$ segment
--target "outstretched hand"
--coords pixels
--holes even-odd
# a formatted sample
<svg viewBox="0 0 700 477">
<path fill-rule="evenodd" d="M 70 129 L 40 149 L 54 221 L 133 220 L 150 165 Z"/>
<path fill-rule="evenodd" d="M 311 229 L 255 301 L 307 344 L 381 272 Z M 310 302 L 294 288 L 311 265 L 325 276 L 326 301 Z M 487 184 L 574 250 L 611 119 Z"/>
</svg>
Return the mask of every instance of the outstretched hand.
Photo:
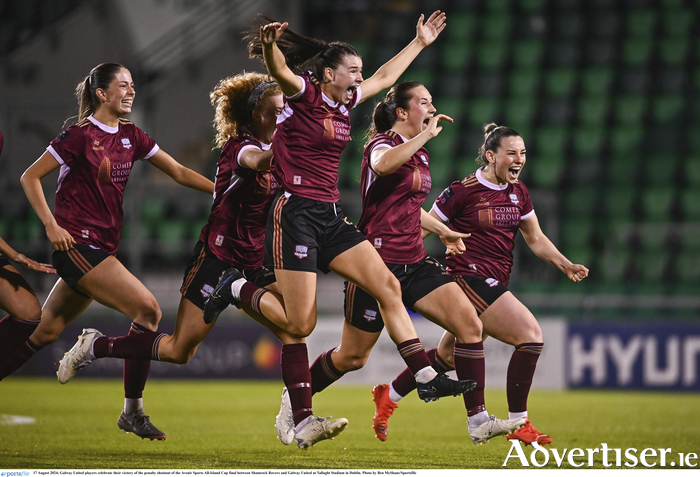
<svg viewBox="0 0 700 477">
<path fill-rule="evenodd" d="M 15 262 L 20 264 L 26 268 L 31 270 L 38 271 L 44 273 L 51 274 L 55 274 L 56 270 L 49 264 L 37 262 L 29 258 L 22 254 L 18 254 L 14 259 Z"/>
<path fill-rule="evenodd" d="M 467 249 L 462 239 L 470 238 L 471 234 L 469 233 L 462 233 L 449 229 L 447 230 L 449 231 L 439 237 L 446 246 L 446 255 L 454 256 L 455 255 L 460 255 Z"/>
<path fill-rule="evenodd" d="M 425 23 L 423 23 L 424 15 L 421 14 L 416 27 L 416 37 L 426 46 L 431 44 L 446 27 L 446 14 L 438 10 L 431 15 Z"/>
<path fill-rule="evenodd" d="M 273 23 L 267 24 L 260 27 L 260 40 L 263 45 L 270 45 L 276 42 L 280 38 L 282 34 L 288 26 L 288 22 L 281 23 L 279 22 L 275 22 Z"/>
<path fill-rule="evenodd" d="M 425 131 L 428 135 L 429 139 L 436 137 L 442 130 L 443 126 L 438 126 L 438 121 L 446 121 L 452 123 L 455 121 L 452 118 L 443 114 L 437 114 L 430 119 L 426 128 Z"/>
</svg>

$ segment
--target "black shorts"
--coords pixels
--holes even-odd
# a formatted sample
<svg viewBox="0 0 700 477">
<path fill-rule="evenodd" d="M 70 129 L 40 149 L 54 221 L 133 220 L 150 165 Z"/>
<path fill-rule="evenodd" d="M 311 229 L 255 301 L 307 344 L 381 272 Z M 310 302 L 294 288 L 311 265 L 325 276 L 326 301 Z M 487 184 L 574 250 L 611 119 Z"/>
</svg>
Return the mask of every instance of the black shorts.
<svg viewBox="0 0 700 477">
<path fill-rule="evenodd" d="M 464 276 L 453 276 L 454 279 L 471 302 L 479 315 L 481 314 L 502 295 L 510 290 L 503 283 L 493 278 L 489 278 L 482 276 L 462 275 Z"/>
<path fill-rule="evenodd" d="M 75 244 L 73 249 L 66 251 L 58 251 L 54 250 L 52 254 L 52 264 L 61 278 L 75 291 L 84 295 L 84 293 L 78 290 L 76 287 L 79 280 L 96 266 L 110 256 L 110 254 L 92 245 L 84 244 Z"/>
<path fill-rule="evenodd" d="M 329 263 L 337 256 L 366 240 L 365 236 L 343 214 L 339 203 L 328 203 L 292 195 L 288 197 L 282 194 L 277 197 L 269 214 L 266 233 L 266 264 L 269 268 L 300 271 L 314 272 L 318 269 L 324 273 L 329 273 Z"/>
<path fill-rule="evenodd" d="M 207 299 L 217 285 L 222 273 L 232 267 L 232 265 L 222 261 L 206 249 L 203 241 L 198 241 L 194 248 L 192 255 L 186 267 L 182 286 L 180 290 L 181 294 L 202 310 Z M 263 266 L 257 269 L 249 270 L 241 270 L 247 280 L 252 282 L 259 286 L 264 287 L 276 281 L 274 272 Z"/>
<path fill-rule="evenodd" d="M 0 256 L 0 268 L 2 268 L 6 266 L 7 265 L 12 265 L 11 261 L 5 257 L 1 255 Z"/>
<path fill-rule="evenodd" d="M 428 294 L 441 286 L 454 281 L 447 273 L 441 263 L 427 255 L 423 260 L 415 264 L 405 265 L 387 264 L 387 266 L 400 282 L 402 293 L 403 304 L 413 312 L 415 303 Z M 379 309 L 377 301 L 364 290 L 352 283 L 345 281 L 345 301 L 344 305 L 346 321 L 358 329 L 369 332 L 379 332 L 383 329 L 384 325 Z"/>
</svg>

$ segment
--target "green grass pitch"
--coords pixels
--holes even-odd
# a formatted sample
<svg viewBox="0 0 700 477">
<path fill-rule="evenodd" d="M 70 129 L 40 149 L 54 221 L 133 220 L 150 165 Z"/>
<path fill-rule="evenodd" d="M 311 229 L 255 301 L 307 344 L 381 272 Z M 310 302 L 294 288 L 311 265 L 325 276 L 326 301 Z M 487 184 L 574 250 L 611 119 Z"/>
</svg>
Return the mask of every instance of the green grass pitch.
<svg viewBox="0 0 700 477">
<path fill-rule="evenodd" d="M 501 469 L 512 445 L 501 436 L 480 447 L 474 447 L 467 434 L 466 415 L 461 398 L 444 398 L 437 402 L 423 403 L 414 394 L 403 400 L 390 421 L 388 442 L 379 442 L 371 428 L 374 409 L 369 387 L 335 385 L 314 397 L 314 410 L 317 415 L 349 418 L 347 430 L 334 440 L 321 442 L 307 452 L 278 442 L 274 427 L 282 386 L 282 382 L 151 380 L 144 395 L 146 412 L 168 437 L 164 442 L 144 440 L 118 430 L 116 422 L 123 404 L 122 382 L 118 380 L 75 379 L 62 387 L 54 379 L 9 377 L 0 384 L 0 469 L 457 469 L 480 468 Z M 612 448 L 671 448 L 675 457 L 679 452 L 700 454 L 700 437 L 695 429 L 700 417 L 700 401 L 697 394 L 620 391 L 532 391 L 528 410 L 535 426 L 554 437 L 553 449 L 600 448 L 603 442 Z M 486 391 L 487 409 L 501 418 L 507 415 L 504 390 Z M 9 415 L 35 418 L 34 424 L 11 424 Z M 523 468 L 517 459 L 510 459 L 507 468 Z M 546 468 L 557 468 L 552 458 Z M 529 458 L 532 448 L 527 446 L 526 454 Z M 603 467 L 599 458 L 594 467 Z"/>
</svg>

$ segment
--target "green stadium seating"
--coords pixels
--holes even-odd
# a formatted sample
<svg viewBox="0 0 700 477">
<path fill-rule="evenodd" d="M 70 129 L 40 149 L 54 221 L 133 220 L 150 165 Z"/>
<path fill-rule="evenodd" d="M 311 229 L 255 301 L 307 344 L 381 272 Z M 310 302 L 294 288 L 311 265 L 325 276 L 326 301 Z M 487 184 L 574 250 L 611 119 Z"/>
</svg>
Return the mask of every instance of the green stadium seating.
<svg viewBox="0 0 700 477">
<path fill-rule="evenodd" d="M 672 186 L 674 182 L 678 160 L 677 156 L 670 153 L 657 155 L 650 155 L 646 157 L 642 169 L 645 183 L 649 185 L 666 186 Z"/>
<path fill-rule="evenodd" d="M 674 269 L 677 279 L 682 283 L 692 283 L 695 288 L 700 281 L 700 254 L 695 251 L 690 252 L 682 252 L 677 255 L 674 264 Z"/>
<path fill-rule="evenodd" d="M 651 283 L 656 283 L 661 284 L 663 281 L 665 271 L 670 263 L 670 253 L 666 250 L 653 251 L 653 252 L 637 254 L 635 256 L 635 268 L 638 273 L 638 277 L 642 282 Z"/>
<path fill-rule="evenodd" d="M 654 44 L 651 37 L 644 37 L 642 38 L 631 38 L 623 41 L 621 47 L 621 55 L 623 63 L 626 67 L 647 67 L 651 60 L 652 54 L 654 50 Z"/>
<path fill-rule="evenodd" d="M 611 248 L 610 250 L 606 250 L 602 259 L 599 263 L 600 271 L 599 273 L 605 282 L 621 282 L 626 279 L 625 273 L 631 261 L 631 254 L 629 250 L 625 248 Z"/>
<path fill-rule="evenodd" d="M 584 217 L 592 218 L 596 209 L 600 194 L 598 186 L 574 186 L 563 191 L 563 207 L 560 213 L 577 218 Z"/>
<path fill-rule="evenodd" d="M 633 209 L 636 198 L 636 193 L 634 188 L 629 186 L 618 186 L 605 189 L 603 192 L 603 209 L 606 215 L 609 219 L 613 219 L 615 223 L 621 223 L 633 221 Z"/>
<path fill-rule="evenodd" d="M 158 244 L 158 252 L 161 257 L 173 262 L 179 260 L 183 252 L 183 239 L 188 237 L 188 225 L 187 221 L 179 219 L 166 219 L 159 223 L 155 231 Z"/>
<path fill-rule="evenodd" d="M 684 223 L 678 228 L 678 243 L 682 252 L 691 252 L 700 256 L 700 220 L 696 219 L 690 221 L 686 219 Z"/>
<path fill-rule="evenodd" d="M 640 144 L 644 134 L 643 128 L 638 125 L 634 125 L 630 126 L 621 126 L 613 128 L 610 135 L 610 147 L 613 154 L 617 156 L 628 155 L 632 155 L 638 152 Z M 631 173 L 628 169 L 627 174 Z"/>
<path fill-rule="evenodd" d="M 447 71 L 456 72 L 465 70 L 470 61 L 472 52 L 466 43 L 449 42 L 443 44 L 441 47 L 440 54 L 443 65 Z"/>
<path fill-rule="evenodd" d="M 659 58 L 664 65 L 669 66 L 682 66 L 688 58 L 690 51 L 690 39 L 686 37 L 675 37 L 662 40 L 659 44 L 658 49 Z"/>
<path fill-rule="evenodd" d="M 624 95 L 616 97 L 615 102 L 614 118 L 617 124 L 626 124 L 640 127 L 647 109 L 647 98 L 641 95 Z"/>
<path fill-rule="evenodd" d="M 601 152 L 606 136 L 605 129 L 602 122 L 597 125 L 593 125 L 577 128 L 573 133 L 573 152 L 578 158 L 597 157 Z"/>
<path fill-rule="evenodd" d="M 655 187 L 644 190 L 642 197 L 641 203 L 644 215 L 644 219 L 649 222 L 666 222 L 670 221 L 670 215 L 674 202 L 675 194 L 674 189 L 671 185 L 666 187 L 660 186 Z"/>
<path fill-rule="evenodd" d="M 659 16 L 657 11 L 649 8 L 645 8 L 643 9 L 634 9 L 628 10 L 626 24 L 626 32 L 628 37 L 649 37 L 653 36 L 656 27 L 658 23 Z"/>
<path fill-rule="evenodd" d="M 493 40 L 501 40 L 507 38 L 512 30 L 513 22 L 513 16 L 505 10 L 499 10 L 485 15 L 481 19 L 481 32 L 482 38 Z M 489 0 L 488 4 L 497 3 L 493 0 Z"/>
<path fill-rule="evenodd" d="M 594 222 L 591 218 L 585 217 L 572 217 L 565 218 L 561 225 L 560 236 L 563 247 L 567 250 L 575 249 L 590 248 L 590 243 L 594 230 Z"/>
<path fill-rule="evenodd" d="M 531 124 L 537 112 L 538 102 L 536 98 L 531 95 L 516 95 L 508 98 L 504 107 L 504 114 L 505 124 L 524 134 L 521 130 L 521 126 L 525 127 Z"/>
<path fill-rule="evenodd" d="M 700 187 L 700 155 L 685 158 L 683 162 L 683 175 L 687 182 L 688 186 L 693 187 Z"/>
<path fill-rule="evenodd" d="M 561 67 L 548 70 L 545 79 L 545 90 L 548 95 L 552 97 L 569 97 L 573 92 L 577 82 L 578 74 L 574 68 Z"/>
<path fill-rule="evenodd" d="M 509 51 L 508 44 L 502 40 L 489 40 L 478 45 L 476 49 L 475 59 L 477 67 L 483 70 L 502 70 L 508 58 Z"/>
<path fill-rule="evenodd" d="M 576 110 L 579 123 L 589 126 L 604 126 L 610 111 L 611 103 L 609 96 L 600 94 L 596 94 L 594 95 L 581 95 L 579 98 Z"/>
<path fill-rule="evenodd" d="M 469 122 L 473 128 L 481 129 L 485 123 L 496 122 L 500 113 L 500 99 L 495 97 L 480 97 L 469 100 L 465 108 L 465 113 Z"/>
<path fill-rule="evenodd" d="M 548 126 L 539 128 L 536 132 L 535 142 L 536 144 L 536 152 L 538 156 L 543 153 L 559 155 L 564 155 L 565 150 L 569 135 L 568 127 L 554 125 L 556 126 Z"/>
<path fill-rule="evenodd" d="M 529 13 L 540 12 L 544 10 L 547 2 L 546 0 L 519 0 L 517 2 L 521 9 Z"/>
<path fill-rule="evenodd" d="M 435 69 L 427 68 L 409 68 L 402 76 L 399 81 L 401 82 L 406 81 L 417 81 L 423 84 L 430 92 L 434 88 L 436 79 L 438 75 Z"/>
<path fill-rule="evenodd" d="M 473 12 L 450 12 L 449 19 L 449 28 L 446 29 L 445 33 L 451 41 L 461 42 L 470 41 L 475 35 L 478 23 L 477 15 Z"/>
<path fill-rule="evenodd" d="M 538 153 L 536 158 L 528 160 L 528 167 L 530 170 L 530 177 L 535 187 L 550 189 L 555 189 L 559 187 L 560 183 L 566 164 L 565 156 L 561 154 L 549 153 Z"/>
<path fill-rule="evenodd" d="M 680 211 L 685 222 L 695 222 L 700 223 L 700 190 L 696 188 L 685 188 L 679 192 L 679 203 Z"/>
<path fill-rule="evenodd" d="M 591 67 L 582 71 L 581 76 L 581 89 L 582 93 L 592 95 L 606 95 L 610 93 L 615 76 L 615 71 L 609 65 L 603 66 Z"/>
<path fill-rule="evenodd" d="M 531 67 L 525 67 L 512 70 L 509 75 L 508 82 L 511 95 L 530 95 L 535 96 L 541 82 L 543 74 L 539 69 Z"/>
<path fill-rule="evenodd" d="M 697 17 L 692 9 L 676 8 L 671 7 L 662 12 L 662 16 L 663 32 L 665 37 L 681 37 L 685 38 L 692 37 L 692 31 L 691 29 L 694 21 Z"/>
<path fill-rule="evenodd" d="M 545 44 L 543 40 L 539 39 L 527 39 L 523 40 L 519 40 L 513 44 L 512 60 L 514 65 L 519 68 L 537 68 L 541 64 L 545 49 Z"/>
<path fill-rule="evenodd" d="M 678 119 L 678 116 L 681 114 L 687 103 L 686 98 L 681 94 L 668 94 L 652 98 L 651 105 L 652 119 L 657 123 L 666 123 Z"/>
</svg>

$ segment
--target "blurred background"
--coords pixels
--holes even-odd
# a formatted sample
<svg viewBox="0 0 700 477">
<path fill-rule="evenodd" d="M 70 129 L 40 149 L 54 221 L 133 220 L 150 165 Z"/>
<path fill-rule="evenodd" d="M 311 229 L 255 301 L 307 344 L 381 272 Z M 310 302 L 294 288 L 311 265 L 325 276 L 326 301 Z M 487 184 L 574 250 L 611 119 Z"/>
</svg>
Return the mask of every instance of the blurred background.
<svg viewBox="0 0 700 477">
<path fill-rule="evenodd" d="M 632 320 L 650 322 L 672 318 L 696 323 L 700 314 L 700 44 L 697 0 L 228 0 L 3 0 L 0 5 L 0 127 L 6 138 L 0 162 L 0 235 L 17 249 L 38 260 L 50 262 L 50 245 L 19 184 L 19 177 L 78 111 L 73 89 L 96 64 L 109 61 L 125 64 L 135 77 L 137 95 L 131 119 L 180 162 L 213 178 L 219 151 L 213 149 L 211 90 L 221 78 L 246 70 L 265 71 L 259 62 L 248 59 L 241 32 L 253 26 L 253 17 L 259 12 L 286 22 L 300 34 L 352 43 L 363 55 L 365 79 L 413 38 L 418 15 L 440 9 L 448 13 L 447 28 L 435 43 L 423 51 L 402 79 L 420 80 L 431 90 L 437 110 L 456 119 L 430 145 L 433 188 L 426 209 L 444 188 L 474 171 L 484 123 L 495 122 L 513 127 L 525 137 L 529 160 L 520 178 L 530 190 L 542 228 L 567 257 L 590 268 L 590 277 L 576 286 L 551 265 L 537 258 L 520 238 L 516 246 L 511 289 L 538 317 L 559 316 L 578 321 Z M 211 197 L 179 186 L 149 164 L 137 164 L 125 195 L 126 224 L 118 256 L 157 296 L 168 320 L 173 320 L 185 265 L 208 214 Z M 353 139 L 341 163 L 341 200 L 350 219 L 356 222 L 360 213 L 359 171 L 363 137 L 375 101 L 367 101 L 353 115 Z M 342 281 L 331 275 L 319 281 L 319 312 L 325 316 L 342 314 Z M 23 272 L 43 300 L 56 278 Z M 444 254 L 440 241 L 431 237 L 428 252 L 439 258 Z M 55 178 L 43 181 L 51 204 L 55 187 Z"/>
</svg>

